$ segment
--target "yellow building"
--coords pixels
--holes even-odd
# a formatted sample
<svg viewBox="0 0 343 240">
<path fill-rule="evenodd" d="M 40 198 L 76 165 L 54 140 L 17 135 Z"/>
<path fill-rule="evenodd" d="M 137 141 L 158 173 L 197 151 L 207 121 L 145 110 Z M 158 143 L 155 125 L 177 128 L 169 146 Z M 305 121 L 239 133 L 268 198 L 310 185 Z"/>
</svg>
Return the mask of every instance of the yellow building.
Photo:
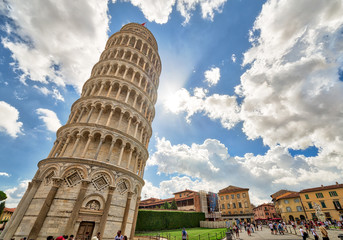
<svg viewBox="0 0 343 240">
<path fill-rule="evenodd" d="M 324 213 L 325 219 L 330 220 L 343 220 L 343 211 L 342 207 L 343 201 L 343 184 L 338 184 L 337 181 L 335 185 L 317 187 L 315 188 L 303 189 L 300 193 L 300 197 L 303 204 L 306 212 L 309 219 L 317 220 L 319 216 L 317 216 L 315 208 L 319 208 Z"/>
<path fill-rule="evenodd" d="M 219 200 L 219 205 L 221 212 L 222 218 L 230 220 L 242 220 L 251 221 L 254 216 L 252 207 L 250 202 L 249 193 L 249 188 L 242 188 L 230 185 L 230 186 L 220 190 L 218 194 Z"/>
<path fill-rule="evenodd" d="M 10 219 L 15 209 L 16 208 L 4 208 L 4 209 L 1 215 L 0 216 L 0 222 L 7 221 Z"/>
<path fill-rule="evenodd" d="M 300 222 L 298 221 L 303 220 L 307 219 L 306 218 L 306 215 L 304 211 L 300 197 L 298 192 L 293 192 L 289 191 L 273 199 L 277 212 L 285 222 L 292 221 Z"/>
</svg>

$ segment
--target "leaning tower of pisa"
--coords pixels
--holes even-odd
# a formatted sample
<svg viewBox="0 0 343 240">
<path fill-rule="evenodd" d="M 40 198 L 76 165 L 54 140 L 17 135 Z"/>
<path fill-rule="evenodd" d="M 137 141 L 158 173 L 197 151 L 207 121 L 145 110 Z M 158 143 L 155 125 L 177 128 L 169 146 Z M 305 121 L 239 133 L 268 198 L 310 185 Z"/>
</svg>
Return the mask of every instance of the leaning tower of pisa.
<svg viewBox="0 0 343 240">
<path fill-rule="evenodd" d="M 67 234 L 73 234 L 78 239 L 89 239 L 99 231 L 102 239 L 112 239 L 119 229 L 132 240 L 134 232 L 141 192 L 144 183 L 143 178 L 144 170 L 148 156 L 147 147 L 152 134 L 151 123 L 155 115 L 154 106 L 156 102 L 161 66 L 157 43 L 151 32 L 145 27 L 136 23 L 131 23 L 122 27 L 120 31 L 110 37 L 98 61 L 93 68 L 90 77 L 83 86 L 81 97 L 72 105 L 70 117 L 66 124 L 57 131 L 57 138 L 51 151 L 47 158 L 38 162 L 38 170 L 24 195 L 11 219 L 0 237 L 5 240 L 13 238 L 44 239 L 50 235 L 56 236 Z"/>
</svg>

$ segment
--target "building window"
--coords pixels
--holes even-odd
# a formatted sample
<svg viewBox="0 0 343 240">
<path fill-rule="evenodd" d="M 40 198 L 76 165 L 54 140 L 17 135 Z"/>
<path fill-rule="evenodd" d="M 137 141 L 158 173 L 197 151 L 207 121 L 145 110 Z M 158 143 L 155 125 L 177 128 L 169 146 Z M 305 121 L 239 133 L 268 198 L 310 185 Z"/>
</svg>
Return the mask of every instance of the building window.
<svg viewBox="0 0 343 240">
<path fill-rule="evenodd" d="M 243 214 L 243 211 L 240 211 L 240 214 Z"/>
<path fill-rule="evenodd" d="M 240 208 L 242 208 L 242 206 L 241 202 L 238 202 L 239 209 Z"/>
<path fill-rule="evenodd" d="M 319 198 L 324 198 L 323 194 L 321 193 L 316 193 L 316 197 Z"/>
<path fill-rule="evenodd" d="M 225 204 L 222 204 L 222 209 L 225 209 Z"/>
<path fill-rule="evenodd" d="M 221 200 L 224 200 L 224 196 L 221 196 Z"/>
<path fill-rule="evenodd" d="M 227 206 L 228 209 L 230 209 L 230 203 L 228 203 Z"/>
<path fill-rule="evenodd" d="M 330 212 L 324 212 L 326 218 L 331 218 Z"/>
<path fill-rule="evenodd" d="M 236 208 L 236 203 L 233 203 L 233 208 Z"/>
<path fill-rule="evenodd" d="M 326 208 L 326 205 L 324 201 L 320 201 L 322 208 Z"/>
<path fill-rule="evenodd" d="M 312 219 L 317 219 L 317 217 L 315 213 L 312 213 Z"/>
<path fill-rule="evenodd" d="M 246 193 L 242 193 L 242 197 L 245 198 L 246 197 Z"/>
<path fill-rule="evenodd" d="M 311 203 L 309 201 L 308 204 L 309 209 L 313 209 L 313 207 Z"/>
<path fill-rule="evenodd" d="M 269 215 L 268 211 L 267 213 L 266 211 L 265 215 Z"/>
<path fill-rule="evenodd" d="M 330 197 L 337 196 L 338 196 L 337 192 L 335 191 L 330 191 L 329 193 Z"/>
<path fill-rule="evenodd" d="M 284 203 L 287 204 L 289 203 L 289 200 L 284 200 Z"/>
<path fill-rule="evenodd" d="M 182 194 L 179 194 L 179 197 L 182 197 Z"/>
<path fill-rule="evenodd" d="M 231 198 L 234 199 L 235 195 L 233 194 L 232 193 Z"/>
<path fill-rule="evenodd" d="M 308 199 L 309 199 L 309 198 L 308 194 L 305 194 L 305 198 Z"/>
<path fill-rule="evenodd" d="M 245 208 L 248 208 L 248 203 L 246 201 L 244 204 Z"/>
<path fill-rule="evenodd" d="M 300 199 L 299 198 L 295 198 L 294 201 L 295 203 L 299 203 L 300 201 Z"/>
<path fill-rule="evenodd" d="M 231 215 L 231 211 L 229 211 L 228 214 Z"/>
<path fill-rule="evenodd" d="M 298 212 L 302 212 L 303 211 L 301 206 L 298 206 L 296 207 Z"/>
<path fill-rule="evenodd" d="M 289 212 L 291 212 L 292 211 L 290 207 L 286 207 L 286 211 Z"/>
<path fill-rule="evenodd" d="M 239 199 L 240 198 L 240 194 L 237 194 L 237 198 Z"/>
<path fill-rule="evenodd" d="M 342 208 L 340 202 L 338 200 L 334 200 L 333 203 L 336 209 L 337 210 L 341 210 Z"/>
<path fill-rule="evenodd" d="M 229 199 L 229 195 L 226 195 L 226 199 Z"/>
</svg>

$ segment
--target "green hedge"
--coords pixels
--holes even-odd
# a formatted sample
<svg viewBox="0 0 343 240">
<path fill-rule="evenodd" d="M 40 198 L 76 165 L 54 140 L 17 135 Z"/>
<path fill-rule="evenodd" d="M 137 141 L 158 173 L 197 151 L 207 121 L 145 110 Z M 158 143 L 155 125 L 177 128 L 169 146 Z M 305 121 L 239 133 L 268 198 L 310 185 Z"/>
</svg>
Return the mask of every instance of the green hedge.
<svg viewBox="0 0 343 240">
<path fill-rule="evenodd" d="M 184 227 L 189 228 L 200 227 L 200 221 L 205 220 L 205 214 L 201 212 L 195 212 L 173 211 L 166 211 L 144 210 L 139 210 L 138 214 L 136 227 L 136 231 L 152 231 L 157 230 L 176 229 Z"/>
</svg>

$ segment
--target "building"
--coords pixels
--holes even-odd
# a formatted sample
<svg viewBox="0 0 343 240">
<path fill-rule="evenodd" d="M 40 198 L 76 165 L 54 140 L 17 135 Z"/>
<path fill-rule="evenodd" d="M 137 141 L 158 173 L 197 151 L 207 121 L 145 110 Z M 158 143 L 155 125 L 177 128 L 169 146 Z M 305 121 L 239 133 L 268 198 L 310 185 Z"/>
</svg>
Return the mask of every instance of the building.
<svg viewBox="0 0 343 240">
<path fill-rule="evenodd" d="M 174 193 L 174 197 L 165 199 L 149 198 L 141 201 L 139 205 L 139 209 L 160 209 L 167 201 L 170 205 L 174 199 L 176 203 L 178 210 L 185 211 L 189 211 L 204 212 L 206 220 L 215 220 L 221 217 L 219 212 L 218 203 L 218 198 L 217 194 L 209 192 L 201 191 L 198 192 L 187 189 L 186 190 Z"/>
<path fill-rule="evenodd" d="M 3 210 L 3 211 L 0 216 L 0 222 L 9 221 L 9 220 L 13 214 L 13 212 L 14 212 L 16 208 L 6 208 L 6 206 Z"/>
<path fill-rule="evenodd" d="M 242 220 L 249 221 L 253 220 L 254 216 L 253 212 L 253 208 L 251 205 L 249 195 L 249 188 L 242 188 L 230 185 L 230 186 L 220 190 L 218 194 L 219 198 L 219 205 L 221 213 L 223 219 L 234 220 Z"/>
<path fill-rule="evenodd" d="M 275 208 L 279 211 L 277 211 L 280 215 L 283 221 L 287 222 L 290 221 L 294 221 L 298 222 L 306 219 L 306 214 L 304 211 L 302 203 L 298 192 L 293 192 L 289 191 L 279 196 L 274 199 Z"/>
<path fill-rule="evenodd" d="M 163 199 L 151 198 L 144 200 L 141 201 L 139 205 L 140 210 L 141 209 L 160 209 L 162 205 L 163 206 L 165 202 L 167 202 L 171 204 L 174 199 L 177 205 L 178 209 L 178 210 L 185 211 L 194 211 L 201 212 L 200 199 L 200 194 L 197 192 L 190 190 L 186 189 L 186 190 L 174 193 L 174 197 L 172 198 Z"/>
<path fill-rule="evenodd" d="M 122 230 L 122 235 L 127 235 L 129 239 L 133 239 L 141 191 L 144 184 L 143 177 L 145 165 L 148 158 L 147 148 L 152 133 L 151 124 L 155 114 L 154 105 L 157 99 L 157 91 L 161 69 L 161 65 L 157 43 L 153 35 L 146 27 L 136 23 L 129 23 L 123 27 L 109 38 L 98 62 L 93 67 L 90 78 L 84 84 L 80 98 L 72 105 L 70 117 L 66 124 L 57 131 L 57 138 L 48 157 L 38 163 L 38 170 L 9 222 L 1 235 L 0 239 L 22 238 L 42 240 L 51 235 L 73 234 L 78 239 L 88 239 L 97 232 L 101 233 L 102 239 L 113 239 L 118 229 Z"/>
<path fill-rule="evenodd" d="M 10 219 L 13 214 L 13 212 L 14 212 L 16 208 L 4 208 L 3 211 L 0 216 L 0 230 L 3 230 L 7 223 Z"/>
<path fill-rule="evenodd" d="M 253 208 L 254 215 L 254 219 L 255 221 L 274 220 L 279 218 L 279 217 L 276 212 L 275 207 L 273 203 L 265 203 Z"/>
<path fill-rule="evenodd" d="M 336 185 L 324 186 L 313 188 L 304 189 L 300 191 L 300 197 L 306 211 L 308 219 L 319 220 L 323 221 L 327 219 L 328 220 L 338 220 L 343 221 L 343 210 L 342 206 L 343 202 L 343 184 L 338 184 L 336 181 Z M 320 216 L 322 213 L 323 219 L 320 219 Z"/>
</svg>

